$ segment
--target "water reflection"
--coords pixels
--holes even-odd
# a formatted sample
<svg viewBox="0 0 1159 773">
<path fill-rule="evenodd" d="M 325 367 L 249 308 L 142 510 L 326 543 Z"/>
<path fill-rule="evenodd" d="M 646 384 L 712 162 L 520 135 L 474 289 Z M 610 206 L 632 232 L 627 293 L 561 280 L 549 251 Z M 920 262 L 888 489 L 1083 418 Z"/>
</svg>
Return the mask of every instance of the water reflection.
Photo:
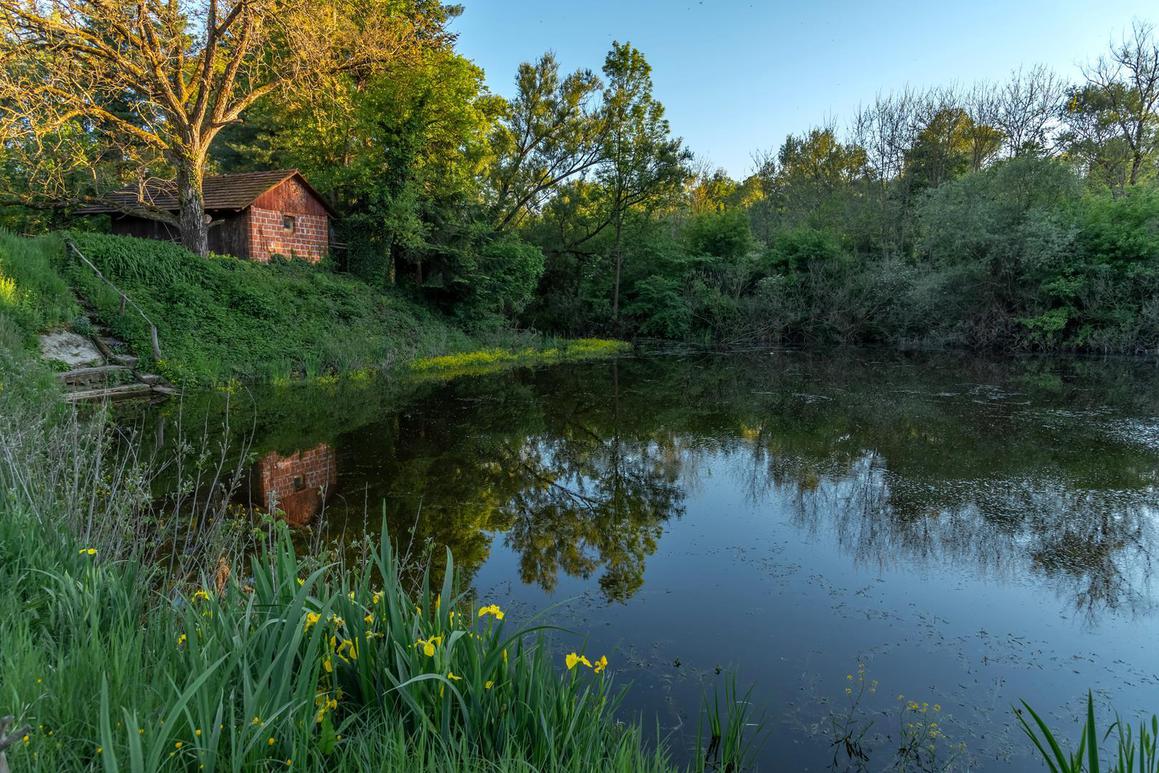
<svg viewBox="0 0 1159 773">
<path fill-rule="evenodd" d="M 337 457 L 333 447 L 325 443 L 321 444 L 286 455 L 273 451 L 267 453 L 253 466 L 252 477 L 256 484 L 257 500 L 266 513 L 276 513 L 294 527 L 308 525 L 322 512 L 327 496 L 337 481 Z"/>
<path fill-rule="evenodd" d="M 1036 577 L 1092 621 L 1104 610 L 1150 610 L 1158 450 L 1122 428 L 1152 426 L 1159 409 L 1154 369 L 1144 365 L 1061 361 L 986 362 L 961 358 L 864 356 L 862 360 L 768 354 L 749 357 L 653 360 L 560 368 L 412 387 L 400 396 L 372 386 L 352 395 L 344 387 L 259 393 L 246 409 L 257 414 L 256 461 L 257 499 L 268 509 L 276 505 L 294 525 L 310 523 L 325 505 L 332 534 L 375 532 L 382 517 L 403 547 L 437 550 L 448 545 L 469 577 L 492 555 L 496 540 L 518 555 L 518 579 L 551 592 L 563 576 L 597 580 L 606 600 L 626 602 L 644 586 L 647 563 L 701 481 L 729 474 L 752 508 L 785 513 L 798 528 L 831 540 L 859 566 L 951 565 L 1004 582 Z M 221 408 L 208 400 L 195 422 Z"/>
<path fill-rule="evenodd" d="M 888 714 L 898 693 L 940 703 L 953 713 L 972 754 L 991 755 L 979 770 L 1027 770 L 1008 711 L 1021 698 L 1069 719 L 1090 688 L 1128 714 L 1150 706 L 1157 686 L 1153 642 L 1159 631 L 1151 576 L 1159 508 L 1159 376 L 1153 363 L 1070 360 L 992 361 L 942 355 L 769 355 L 652 359 L 514 372 L 441 384 L 386 383 L 260 390 L 244 395 L 195 397 L 155 418 L 198 428 L 227 425 L 222 446 L 246 449 L 255 505 L 280 508 L 291 519 L 336 540 L 378 533 L 384 522 L 401 551 L 440 555 L 449 546 L 466 578 L 513 610 L 536 610 L 579 596 L 552 621 L 578 630 L 643 686 L 624 709 L 663 718 L 665 732 L 694 727 L 702 689 L 722 664 L 758 686 L 758 701 L 781 712 L 770 769 L 815 769 L 832 755 L 831 740 L 801 733 L 840 700 L 847 674 L 866 658 L 883 687 L 873 710 Z"/>
</svg>

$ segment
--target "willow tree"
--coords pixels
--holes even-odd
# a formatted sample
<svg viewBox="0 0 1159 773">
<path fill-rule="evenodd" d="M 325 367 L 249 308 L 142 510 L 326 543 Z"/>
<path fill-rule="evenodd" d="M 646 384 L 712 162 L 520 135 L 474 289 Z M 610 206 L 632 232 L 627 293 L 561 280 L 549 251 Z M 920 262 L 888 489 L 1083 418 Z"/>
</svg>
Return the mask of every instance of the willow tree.
<svg viewBox="0 0 1159 773">
<path fill-rule="evenodd" d="M 135 167 L 140 185 L 136 212 L 178 227 L 183 245 L 195 253 L 206 254 L 208 227 L 202 185 L 211 143 L 223 128 L 241 120 L 245 111 L 266 96 L 292 88 L 327 88 L 329 80 L 349 73 L 366 74 L 428 46 L 449 43 L 445 25 L 450 10 L 434 0 L 321 0 L 0 0 L 0 138 L 7 153 L 20 153 L 28 176 L 41 175 L 47 180 L 86 163 Z M 150 206 L 146 178 L 149 174 L 173 178 L 179 206 L 176 215 Z"/>
</svg>

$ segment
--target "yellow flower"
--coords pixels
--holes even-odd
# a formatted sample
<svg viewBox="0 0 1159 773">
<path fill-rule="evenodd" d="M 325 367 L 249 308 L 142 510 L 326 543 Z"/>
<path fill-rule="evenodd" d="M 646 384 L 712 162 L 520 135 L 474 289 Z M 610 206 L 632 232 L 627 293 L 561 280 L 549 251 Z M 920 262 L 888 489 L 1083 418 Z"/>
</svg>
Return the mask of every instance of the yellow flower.
<svg viewBox="0 0 1159 773">
<path fill-rule="evenodd" d="M 304 630 L 307 631 L 321 620 L 320 614 L 313 612 L 307 612 L 305 619 Z"/>
<path fill-rule="evenodd" d="M 175 748 L 179 750 L 185 745 L 182 741 L 178 741 L 176 742 L 175 743 Z"/>
<path fill-rule="evenodd" d="M 187 635 L 183 633 L 177 638 L 177 646 L 180 647 L 186 644 L 187 640 Z"/>
<path fill-rule="evenodd" d="M 486 680 L 484 684 L 484 688 L 488 690 L 492 689 L 494 685 L 494 681 L 490 680 Z"/>
<path fill-rule="evenodd" d="M 77 553 L 81 555 L 94 556 L 97 554 L 97 550 L 94 548 L 82 548 Z"/>
<path fill-rule="evenodd" d="M 372 625 L 375 619 L 373 614 L 367 614 L 364 618 L 364 622 L 368 625 Z"/>
<path fill-rule="evenodd" d="M 600 673 L 606 670 L 608 663 L 606 656 L 601 656 L 601 658 L 595 662 L 594 669 L 593 669 L 595 673 Z"/>
<path fill-rule="evenodd" d="M 456 675 L 452 672 L 448 672 L 447 677 L 452 680 L 457 681 L 463 680 L 462 679 L 462 677 Z"/>
<path fill-rule="evenodd" d="M 270 737 L 267 742 L 269 746 L 273 747 L 276 743 L 276 739 L 274 737 Z"/>
<path fill-rule="evenodd" d="M 193 598 L 195 601 L 202 600 L 209 600 L 210 597 L 208 592 L 204 589 L 200 589 L 194 593 Z"/>
<path fill-rule="evenodd" d="M 101 746 L 97 746 L 96 749 L 96 754 L 100 755 L 101 754 L 103 753 L 103 747 Z"/>
<path fill-rule="evenodd" d="M 344 640 L 338 647 L 336 652 L 338 656 L 348 661 L 357 659 L 358 655 L 357 646 L 353 640 Z"/>
<path fill-rule="evenodd" d="M 30 744 L 30 735 L 27 734 L 23 735 L 22 740 L 23 744 L 26 745 Z"/>
<path fill-rule="evenodd" d="M 415 644 L 416 648 L 420 648 L 427 657 L 433 657 L 435 654 L 437 646 L 441 643 L 443 637 L 437 636 L 432 636 L 427 640 L 419 639 Z"/>
<path fill-rule="evenodd" d="M 374 592 L 372 595 L 372 605 L 378 605 L 382 598 L 382 594 L 379 592 Z"/>
<path fill-rule="evenodd" d="M 333 673 L 333 666 L 331 658 L 328 657 L 323 660 L 322 664 L 324 669 L 328 673 Z"/>
<path fill-rule="evenodd" d="M 202 733 L 202 731 L 200 728 L 196 728 L 194 733 L 196 737 L 201 737 Z"/>
<path fill-rule="evenodd" d="M 264 723 L 259 716 L 255 716 L 250 723 L 254 726 L 260 726 Z"/>
<path fill-rule="evenodd" d="M 592 669 L 592 664 L 585 656 L 572 652 L 565 657 L 565 662 L 568 670 L 573 670 L 577 664 L 582 664 Z"/>
<path fill-rule="evenodd" d="M 505 614 L 498 605 L 494 604 L 480 608 L 478 612 L 478 617 L 481 618 L 487 615 L 492 615 L 498 620 L 503 620 L 505 615 Z"/>
<path fill-rule="evenodd" d="M 329 622 L 336 627 L 343 627 L 345 624 L 344 619 L 333 613 L 329 619 Z"/>
<path fill-rule="evenodd" d="M 304 580 L 301 578 L 297 578 L 297 583 L 299 587 L 304 586 Z"/>
</svg>

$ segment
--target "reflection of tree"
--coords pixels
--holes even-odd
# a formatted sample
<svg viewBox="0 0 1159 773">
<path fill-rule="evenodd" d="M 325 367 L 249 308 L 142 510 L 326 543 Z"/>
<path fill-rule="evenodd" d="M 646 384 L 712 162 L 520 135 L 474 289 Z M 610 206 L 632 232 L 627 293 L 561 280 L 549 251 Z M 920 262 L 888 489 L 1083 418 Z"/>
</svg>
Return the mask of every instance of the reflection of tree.
<svg viewBox="0 0 1159 773">
<path fill-rule="evenodd" d="M 336 448 L 338 479 L 326 508 L 333 537 L 377 534 L 383 514 L 398 545 L 416 552 L 450 547 L 468 579 L 487 558 L 496 532 L 519 554 L 523 579 L 553 589 L 562 571 L 583 578 L 597 574 L 607 598 L 624 600 L 638 590 L 667 518 L 683 513 L 685 495 L 698 477 L 719 471 L 722 461 L 755 503 L 774 498 L 790 504 L 800 525 L 830 537 L 860 563 L 947 562 L 990 576 L 1020 577 L 1034 570 L 1054 589 L 1092 616 L 1100 609 L 1145 603 L 1156 508 L 1147 501 L 1158 457 L 1144 445 L 1110 434 L 1108 427 L 1153 422 L 1159 410 L 1155 371 L 1133 365 L 1071 361 L 998 363 L 947 356 L 890 357 L 876 352 L 836 356 L 793 355 L 635 361 L 524 371 L 413 388 L 397 405 L 353 390 L 276 393 L 255 421 L 234 421 L 257 430 L 254 449 L 287 453 L 325 441 Z"/>
<path fill-rule="evenodd" d="M 570 438 L 534 438 L 512 453 L 513 462 L 528 473 L 529 483 L 507 504 L 514 521 L 506 536 L 507 544 L 521 553 L 521 579 L 554 589 L 559 571 L 586 578 L 602 565 L 604 572 L 598 583 L 607 599 L 625 601 L 642 586 L 646 558 L 654 552 L 665 521 L 682 510 L 678 458 L 663 453 L 661 444 L 647 441 L 623 442 L 618 436 L 608 441 L 595 433 L 580 433 Z"/>
<path fill-rule="evenodd" d="M 1148 525 L 1157 513 L 1142 496 L 1134 498 L 1096 496 L 1090 492 L 1064 490 L 1058 480 L 1005 480 L 960 490 L 912 492 L 912 482 L 895 480 L 875 453 L 868 452 L 842 472 L 815 481 L 774 484 L 793 504 L 798 524 L 817 534 L 828 530 L 839 545 L 859 562 L 882 566 L 902 561 L 933 565 L 969 566 L 988 576 L 1014 577 L 1031 569 L 1041 573 L 1074 608 L 1092 621 L 1102 610 L 1126 607 L 1138 612 L 1149 604 L 1150 556 L 1155 537 Z"/>
</svg>

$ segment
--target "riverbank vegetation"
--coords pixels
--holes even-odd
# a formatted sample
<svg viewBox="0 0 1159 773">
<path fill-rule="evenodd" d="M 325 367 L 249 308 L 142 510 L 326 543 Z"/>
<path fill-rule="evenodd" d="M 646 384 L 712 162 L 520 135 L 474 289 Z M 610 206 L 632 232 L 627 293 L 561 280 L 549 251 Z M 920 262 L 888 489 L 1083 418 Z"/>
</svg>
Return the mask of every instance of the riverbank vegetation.
<svg viewBox="0 0 1159 773">
<path fill-rule="evenodd" d="M 158 501 L 150 490 L 155 461 L 136 454 L 109 454 L 113 428 L 99 416 L 84 419 L 58 401 L 54 381 L 24 350 L 24 333 L 0 312 L 0 612 L 6 621 L 0 660 L 0 713 L 15 715 L 20 731 L 6 753 L 13 770 L 164 770 L 341 769 L 474 770 L 677 770 L 685 758 L 695 770 L 743 764 L 750 750 L 752 730 L 744 701 L 734 699 L 702 717 L 706 750 L 672 750 L 643 726 L 620 715 L 614 658 L 584 650 L 576 635 L 557 631 L 549 641 L 533 617 L 514 626 L 499 599 L 474 599 L 459 580 L 450 554 L 435 556 L 439 586 L 427 579 L 428 555 L 396 555 L 387 537 L 365 543 L 356 561 L 328 549 L 299 559 L 284 525 L 245 519 L 228 507 L 229 470 L 201 483 L 189 476 L 184 487 L 219 492 L 208 502 L 184 495 Z"/>
<path fill-rule="evenodd" d="M 276 81 L 233 120 L 207 127 L 200 158 L 173 160 L 165 124 L 82 123 L 86 107 L 38 86 L 3 106 L 29 134 L 9 142 L 4 223 L 27 232 L 76 223 L 75 206 L 135 180 L 190 178 L 190 163 L 207 173 L 298 167 L 339 211 L 337 265 L 373 285 L 402 287 L 471 332 L 515 327 L 565 337 L 655 338 L 720 346 L 748 344 L 876 344 L 1014 351 L 1156 352 L 1159 337 L 1159 39 L 1142 20 L 1071 80 L 1031 65 L 1002 82 L 882 93 L 844 121 L 806 128 L 757 156 L 751 175 L 736 179 L 693 156 L 666 118 L 644 51 L 615 42 L 600 68 L 565 72 L 551 53 L 520 66 L 509 99 L 488 91 L 480 68 L 457 51 L 449 27 L 456 8 L 405 2 L 391 11 L 408 30 L 391 56 L 372 48 L 359 74 L 319 70 L 312 54 L 300 84 Z M 309 371 L 319 361 L 358 362 L 348 343 L 376 326 L 389 339 L 413 335 L 415 348 L 451 334 L 424 316 L 402 322 L 397 303 L 373 301 L 328 276 L 297 285 L 338 308 L 357 336 L 323 337 L 314 330 L 294 340 Z M 204 280 L 163 270 L 160 278 L 195 292 L 198 282 L 236 281 L 235 306 L 252 311 L 257 327 L 277 324 L 279 306 L 303 305 L 247 284 L 248 268 L 211 260 Z M 111 79 L 153 78 L 94 53 L 90 87 Z M 126 111 L 144 116 L 158 109 L 144 83 Z M 214 57 L 242 56 L 242 68 L 274 41 L 262 41 L 248 51 L 214 50 Z M 51 28 L 14 17 L 7 22 L 31 40 Z M 17 45 L 12 55 L 30 58 L 30 73 L 41 48 Z M 254 351 L 256 362 L 293 358 L 280 351 Z M 73 133 L 37 121 L 61 113 Z M 390 341 L 380 341 L 375 356 L 396 356 Z M 177 30 L 185 21 L 165 18 L 158 26 Z"/>
<path fill-rule="evenodd" d="M 619 342 L 594 340 L 567 342 L 504 327 L 473 328 L 472 332 L 406 290 L 374 286 L 358 278 L 296 260 L 277 260 L 266 265 L 225 256 L 200 258 L 178 246 L 164 242 L 80 232 L 26 238 L 0 232 L 0 305 L 30 334 L 71 325 L 85 333 L 94 321 L 103 325 L 145 359 L 152 359 L 149 323 L 156 324 L 163 358 L 152 365 L 172 382 L 188 386 L 205 386 L 240 381 L 314 380 L 361 373 L 408 370 L 434 372 L 487 362 L 491 368 L 595 358 L 623 353 L 627 347 Z M 73 243 L 102 275 L 80 261 L 65 244 Z M 125 293 L 137 308 L 123 308 L 120 291 Z M 77 305 L 76 296 L 88 302 L 87 315 Z"/>
</svg>

